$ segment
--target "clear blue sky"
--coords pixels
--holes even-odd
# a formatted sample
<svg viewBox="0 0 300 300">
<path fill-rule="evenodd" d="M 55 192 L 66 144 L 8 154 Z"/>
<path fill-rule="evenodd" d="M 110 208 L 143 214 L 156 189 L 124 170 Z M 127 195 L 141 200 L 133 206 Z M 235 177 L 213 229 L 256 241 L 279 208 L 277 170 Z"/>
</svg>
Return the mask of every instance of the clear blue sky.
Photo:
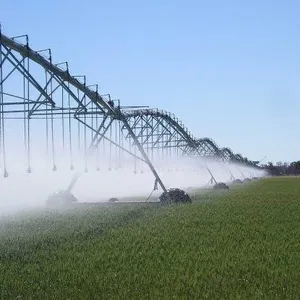
<svg viewBox="0 0 300 300">
<path fill-rule="evenodd" d="M 1 1 L 1 20 L 3 33 L 10 36 L 28 33 L 30 40 L 30 46 L 36 50 L 51 47 L 54 62 L 68 61 L 73 75 L 86 74 L 89 84 L 99 83 L 102 93 L 111 93 L 113 97 L 120 98 L 123 105 L 148 105 L 173 112 L 183 121 L 196 137 L 211 137 L 221 146 L 227 146 L 251 159 L 260 159 L 266 155 L 270 161 L 289 161 L 300 159 L 300 142 L 298 138 L 298 129 L 300 125 L 300 42 L 299 38 L 300 18 L 300 1 L 254 0 L 250 1 L 234 0 L 191 1 L 161 0 L 146 1 L 120 0 L 92 0 L 88 1 L 66 0 L 38 1 L 29 0 L 25 1 Z"/>
</svg>

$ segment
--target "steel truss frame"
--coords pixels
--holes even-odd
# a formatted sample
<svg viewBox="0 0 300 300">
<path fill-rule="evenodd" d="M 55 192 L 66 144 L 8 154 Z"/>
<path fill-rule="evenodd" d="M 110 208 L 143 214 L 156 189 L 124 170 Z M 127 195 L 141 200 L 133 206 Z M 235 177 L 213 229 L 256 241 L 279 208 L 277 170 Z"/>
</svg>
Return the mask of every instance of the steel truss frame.
<svg viewBox="0 0 300 300">
<path fill-rule="evenodd" d="M 156 109 L 141 109 L 129 110 L 116 105 L 109 95 L 100 95 L 97 85 L 88 85 L 85 75 L 71 76 L 67 62 L 57 64 L 53 64 L 51 49 L 36 51 L 30 48 L 27 35 L 10 38 L 0 32 L 0 128 L 1 152 L 4 168 L 4 176 L 9 176 L 5 164 L 5 119 L 24 119 L 24 142 L 28 160 L 27 172 L 31 173 L 30 159 L 31 120 L 40 119 L 46 122 L 47 148 L 48 146 L 48 137 L 52 142 L 52 152 L 54 153 L 54 145 L 55 133 L 52 120 L 61 119 L 61 131 L 63 138 L 63 148 L 72 143 L 71 129 L 71 122 L 77 121 L 79 141 L 83 133 L 84 154 L 87 158 L 92 151 L 98 151 L 100 145 L 105 141 L 123 152 L 148 165 L 156 180 L 165 192 L 165 187 L 152 163 L 154 153 L 159 154 L 162 159 L 170 155 L 182 156 L 209 157 L 218 161 L 233 162 L 258 168 L 255 163 L 243 157 L 239 154 L 235 154 L 228 148 L 219 148 L 214 141 L 208 138 L 196 139 L 174 114 Z M 19 94 L 7 91 L 5 87 L 6 81 L 17 73 L 22 76 L 22 89 Z M 111 136 L 111 129 L 114 124 L 118 124 L 119 128 L 115 140 Z M 32 65 L 37 66 L 43 71 L 44 75 L 36 76 L 32 70 Z M 123 145 L 124 141 L 129 142 L 129 149 Z M 54 158 L 53 160 L 53 171 L 57 169 Z M 72 150 L 70 145 L 71 160 L 72 162 Z M 25 44 L 19 41 L 25 38 Z M 74 167 L 71 161 L 71 169 Z"/>
</svg>

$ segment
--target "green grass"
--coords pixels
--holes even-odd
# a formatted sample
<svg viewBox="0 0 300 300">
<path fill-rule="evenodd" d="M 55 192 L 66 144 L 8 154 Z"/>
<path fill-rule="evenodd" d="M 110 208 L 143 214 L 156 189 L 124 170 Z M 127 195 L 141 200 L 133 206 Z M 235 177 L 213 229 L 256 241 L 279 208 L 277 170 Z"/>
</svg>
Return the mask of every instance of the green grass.
<svg viewBox="0 0 300 300">
<path fill-rule="evenodd" d="M 238 186 L 227 193 L 212 193 L 200 196 L 191 204 L 165 207 L 155 204 L 122 204 L 76 208 L 63 212 L 46 212 L 18 216 L 14 219 L 1 219 L 0 226 L 0 299 L 83 299 L 300 299 L 300 178 L 274 178 L 252 183 L 242 188 Z"/>
</svg>

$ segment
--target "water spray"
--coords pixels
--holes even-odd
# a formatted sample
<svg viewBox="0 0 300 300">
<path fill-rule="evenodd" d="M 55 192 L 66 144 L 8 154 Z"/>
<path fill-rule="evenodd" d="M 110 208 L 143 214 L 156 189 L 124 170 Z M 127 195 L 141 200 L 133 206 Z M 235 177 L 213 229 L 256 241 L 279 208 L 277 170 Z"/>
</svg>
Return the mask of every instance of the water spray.
<svg viewBox="0 0 300 300">
<path fill-rule="evenodd" d="M 146 107 L 127 107 L 115 106 L 109 95 L 109 101 L 98 93 L 98 85 L 96 85 L 96 91 L 90 88 L 85 75 L 74 76 L 70 74 L 67 62 L 56 64 L 52 61 L 52 54 L 50 49 L 35 51 L 29 47 L 29 40 L 27 35 L 22 35 L 27 39 L 24 44 L 19 41 L 20 36 L 11 39 L 0 32 L 0 113 L 1 117 L 0 128 L 0 151 L 3 174 L 5 178 L 12 172 L 7 170 L 7 157 L 11 152 L 8 148 L 7 120 L 21 120 L 23 129 L 22 141 L 24 141 L 26 168 L 27 172 L 32 174 L 34 170 L 31 166 L 33 154 L 32 140 L 33 122 L 38 119 L 45 123 L 46 130 L 41 137 L 46 139 L 46 156 L 50 158 L 53 172 L 57 170 L 57 155 L 58 149 L 54 143 L 57 139 L 57 134 L 62 135 L 63 152 L 66 148 L 65 143 L 68 139 L 70 155 L 70 169 L 74 170 L 72 143 L 78 143 L 78 150 L 80 154 L 84 145 L 84 171 L 88 171 L 87 161 L 94 149 L 97 149 L 97 159 L 99 149 L 98 145 L 101 141 L 110 143 L 110 152 L 113 144 L 123 154 L 129 155 L 139 162 L 147 165 L 154 176 L 156 190 L 160 187 L 169 202 L 185 201 L 184 194 L 177 189 L 167 190 L 152 163 L 154 149 L 163 159 L 173 151 L 177 156 L 189 154 L 195 154 L 200 158 L 219 150 L 213 142 L 206 138 L 198 140 L 190 132 L 175 116 L 168 112 Z M 64 193 L 69 200 L 73 202 L 72 190 L 83 172 L 76 172 L 66 189 L 60 193 L 60 198 Z M 120 122 L 120 138 L 122 132 L 122 144 L 119 140 L 112 141 L 111 134 L 113 121 Z M 134 143 L 134 153 L 122 146 L 123 141 L 129 141 L 130 150 L 132 140 Z M 219 184 L 210 168 L 206 167 L 215 185 Z M 87 148 L 87 133 L 90 129 L 92 144 Z M 15 75 L 19 75 L 20 86 L 12 85 Z M 130 123 L 134 117 L 140 118 L 141 123 Z M 75 124 L 75 142 L 71 131 Z M 56 118 L 59 122 L 58 131 L 54 125 Z M 250 163 L 244 158 L 239 156 L 242 163 Z M 104 135 L 110 127 L 110 138 Z M 103 118 L 103 123 L 98 127 L 98 119 Z M 149 158 L 149 150 L 152 151 L 152 159 Z M 11 86 L 14 86 L 13 92 L 9 93 Z M 227 148 L 228 155 L 234 155 Z M 76 120 L 71 123 L 71 115 Z M 45 73 L 45 77 L 40 76 L 41 72 Z M 123 128 L 128 135 L 124 135 Z M 69 119 L 66 124 L 64 119 Z M 230 172 L 233 180 L 234 175 Z M 97 161 L 97 171 L 99 166 Z"/>
<path fill-rule="evenodd" d="M 217 182 L 216 178 L 214 176 L 211 171 L 208 167 L 206 163 L 204 163 L 205 167 L 209 173 L 211 177 L 211 178 L 215 184 L 214 183 L 213 189 L 222 190 L 227 190 L 229 189 L 228 185 L 227 185 L 223 182 Z"/>
</svg>

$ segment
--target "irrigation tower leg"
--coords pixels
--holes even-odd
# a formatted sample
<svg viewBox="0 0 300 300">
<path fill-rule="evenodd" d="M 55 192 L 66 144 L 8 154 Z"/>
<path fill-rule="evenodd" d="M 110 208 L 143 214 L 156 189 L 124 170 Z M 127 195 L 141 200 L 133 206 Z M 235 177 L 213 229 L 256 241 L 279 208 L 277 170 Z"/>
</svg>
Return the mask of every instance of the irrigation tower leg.
<svg viewBox="0 0 300 300">
<path fill-rule="evenodd" d="M 126 119 L 125 119 L 124 115 L 120 113 L 120 118 L 126 128 L 130 134 L 134 141 L 136 146 L 137 146 L 142 155 L 152 172 L 159 185 L 160 185 L 163 191 L 164 192 L 166 193 L 167 191 L 164 184 L 159 176 L 145 151 L 140 143 L 137 138 Z"/>
<path fill-rule="evenodd" d="M 163 191 L 163 192 L 167 192 L 167 190 L 161 179 L 155 169 L 148 156 L 144 150 L 130 126 L 124 116 L 120 113 L 118 113 L 118 116 L 121 120 L 131 136 L 134 141 L 135 145 L 139 148 L 138 149 L 141 153 L 145 161 L 149 167 L 153 174 L 155 178 L 155 183 L 159 184 Z M 79 173 L 75 173 L 67 189 L 67 192 L 70 193 L 72 189 L 73 189 L 81 174 Z M 92 155 L 91 154 L 95 148 L 95 147 L 91 146 L 89 150 L 89 155 Z M 102 138 L 105 133 L 101 135 Z M 99 140 L 98 139 L 97 144 L 99 144 Z M 154 185 L 157 186 L 156 184 Z"/>
<path fill-rule="evenodd" d="M 205 166 L 211 177 L 211 178 L 216 185 L 217 183 L 217 182 L 211 171 L 205 163 Z"/>
</svg>

